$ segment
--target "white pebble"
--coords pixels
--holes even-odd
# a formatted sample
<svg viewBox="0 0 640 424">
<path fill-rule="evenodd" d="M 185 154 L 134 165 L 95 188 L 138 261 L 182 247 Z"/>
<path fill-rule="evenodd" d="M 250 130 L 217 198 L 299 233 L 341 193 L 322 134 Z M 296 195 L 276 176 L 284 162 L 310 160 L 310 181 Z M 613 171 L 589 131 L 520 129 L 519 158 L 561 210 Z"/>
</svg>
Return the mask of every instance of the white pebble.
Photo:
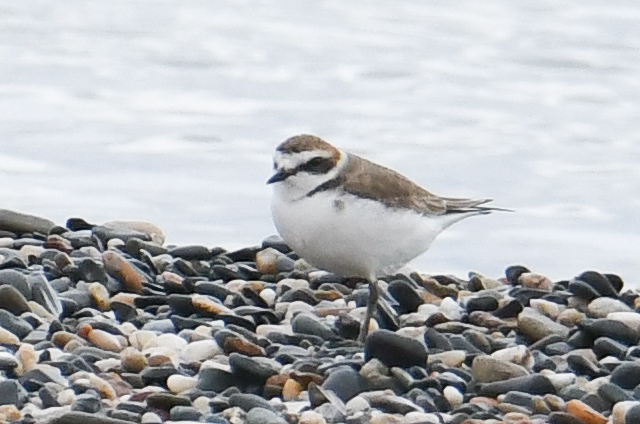
<svg viewBox="0 0 640 424">
<path fill-rule="evenodd" d="M 181 358 L 187 362 L 201 362 L 205 360 L 210 359 L 222 353 L 222 349 L 218 345 L 213 339 L 202 340 L 193 342 L 185 346 L 180 353 Z"/>
<path fill-rule="evenodd" d="M 167 386 L 172 393 L 177 394 L 192 388 L 196 386 L 198 382 L 198 379 L 193 377 L 185 376 L 177 374 L 173 374 L 167 378 Z"/>
<path fill-rule="evenodd" d="M 260 293 L 260 297 L 269 305 L 267 306 L 273 306 L 275 302 L 276 297 L 276 293 L 273 289 L 267 288 L 263 289 Z"/>
<path fill-rule="evenodd" d="M 463 403 L 463 397 L 462 393 L 452 386 L 447 386 L 443 391 L 444 396 L 448 402 L 454 409 L 459 406 Z"/>
<path fill-rule="evenodd" d="M 439 308 L 442 313 L 449 319 L 454 321 L 458 321 L 462 319 L 462 309 L 455 300 L 447 296 L 441 303 Z"/>
</svg>

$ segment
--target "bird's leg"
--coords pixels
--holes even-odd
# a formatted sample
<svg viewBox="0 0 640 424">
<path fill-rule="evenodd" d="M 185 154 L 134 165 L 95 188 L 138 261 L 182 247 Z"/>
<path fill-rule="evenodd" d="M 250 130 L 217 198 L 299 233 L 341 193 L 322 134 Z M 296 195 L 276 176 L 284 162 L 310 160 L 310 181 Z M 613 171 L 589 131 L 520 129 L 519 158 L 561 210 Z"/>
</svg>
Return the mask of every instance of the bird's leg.
<svg viewBox="0 0 640 424">
<path fill-rule="evenodd" d="M 375 312 L 379 296 L 379 292 L 377 279 L 375 277 L 370 279 L 369 280 L 369 295 L 368 299 L 367 304 L 366 314 L 360 330 L 359 338 L 357 339 L 363 343 L 368 333 L 370 322 Z"/>
</svg>

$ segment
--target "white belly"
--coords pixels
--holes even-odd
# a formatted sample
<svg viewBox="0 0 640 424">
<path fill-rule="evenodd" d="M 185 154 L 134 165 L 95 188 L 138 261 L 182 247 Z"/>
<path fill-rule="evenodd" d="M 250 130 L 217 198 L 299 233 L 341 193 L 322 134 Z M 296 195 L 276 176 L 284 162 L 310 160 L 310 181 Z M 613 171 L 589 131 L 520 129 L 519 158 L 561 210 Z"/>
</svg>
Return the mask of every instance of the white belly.
<svg viewBox="0 0 640 424">
<path fill-rule="evenodd" d="M 292 202 L 283 200 L 275 194 L 272 199 L 272 212 L 276 227 L 287 244 L 298 254 L 316 267 L 344 276 L 377 277 L 397 269 L 428 249 L 435 237 L 444 229 L 445 219 L 439 216 L 427 217 L 409 210 L 390 209 L 377 202 L 358 198 L 348 194 L 337 197 L 331 193 L 319 193 L 311 197 Z"/>
</svg>

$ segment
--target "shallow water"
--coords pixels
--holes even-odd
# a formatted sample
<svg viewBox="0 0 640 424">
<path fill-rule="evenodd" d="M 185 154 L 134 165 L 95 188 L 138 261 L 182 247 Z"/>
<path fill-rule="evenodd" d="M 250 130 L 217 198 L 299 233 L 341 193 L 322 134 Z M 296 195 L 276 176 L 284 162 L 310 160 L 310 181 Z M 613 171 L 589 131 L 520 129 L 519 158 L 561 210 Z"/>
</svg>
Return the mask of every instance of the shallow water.
<svg viewBox="0 0 640 424">
<path fill-rule="evenodd" d="M 221 1 L 64 1 L 0 2 L 0 205 L 63 222 L 73 215 L 95 222 L 126 218 L 152 221 L 166 230 L 170 243 L 198 243 L 231 248 L 255 244 L 274 231 L 268 207 L 271 150 L 282 140 L 299 132 L 314 133 L 344 148 L 399 170 L 440 195 L 493 197 L 498 204 L 517 211 L 466 220 L 442 235 L 430 251 L 412 263 L 419 271 L 464 274 L 471 269 L 499 277 L 507 264 L 520 263 L 555 278 L 568 278 L 587 268 L 620 273 L 630 285 L 640 285 L 640 144 L 638 128 L 640 108 L 640 4 L 630 1 L 547 1 L 371 2 Z"/>
</svg>

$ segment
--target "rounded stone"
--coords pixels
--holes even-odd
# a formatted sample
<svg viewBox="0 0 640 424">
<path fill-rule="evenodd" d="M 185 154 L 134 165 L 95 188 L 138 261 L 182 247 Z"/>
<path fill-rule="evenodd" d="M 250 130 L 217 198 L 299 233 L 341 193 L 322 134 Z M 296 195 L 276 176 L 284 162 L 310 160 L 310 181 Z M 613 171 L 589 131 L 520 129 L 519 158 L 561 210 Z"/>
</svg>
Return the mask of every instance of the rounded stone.
<svg viewBox="0 0 640 424">
<path fill-rule="evenodd" d="M 632 312 L 633 310 L 628 306 L 620 300 L 607 297 L 599 297 L 591 301 L 588 306 L 588 311 L 593 317 L 598 318 L 606 318 L 610 313 L 625 312 Z"/>
<path fill-rule="evenodd" d="M 359 373 L 349 366 L 343 366 L 332 371 L 325 380 L 322 386 L 323 389 L 328 390 L 332 390 L 342 401 L 346 402 L 353 397 L 364 391 L 367 387 L 366 382 Z"/>
<path fill-rule="evenodd" d="M 260 408 L 269 410 L 273 410 L 272 406 L 270 405 L 268 401 L 256 395 L 247 393 L 237 393 L 229 396 L 229 406 L 236 406 L 240 408 L 246 412 L 248 412 L 255 408 Z"/>
<path fill-rule="evenodd" d="M 8 231 L 16 234 L 33 233 L 37 233 L 45 235 L 55 226 L 54 222 L 50 220 L 36 216 L 4 209 L 0 209 L 0 230 Z"/>
<path fill-rule="evenodd" d="M 320 337 L 324 339 L 330 339 L 336 337 L 332 330 L 322 323 L 317 318 L 305 313 L 300 313 L 291 320 L 291 325 L 294 333 L 308 334 Z"/>
<path fill-rule="evenodd" d="M 314 411 L 305 411 L 299 416 L 298 424 L 328 424 L 324 417 L 320 414 Z"/>
<path fill-rule="evenodd" d="M 611 383 L 615 384 L 624 389 L 631 390 L 640 384 L 640 364 L 635 362 L 623 362 L 612 371 L 610 378 Z"/>
<path fill-rule="evenodd" d="M 215 340 L 208 339 L 206 340 L 201 340 L 190 343 L 183 348 L 180 355 L 183 360 L 187 362 L 200 362 L 214 357 L 222 353 L 222 349 L 218 345 Z"/>
<path fill-rule="evenodd" d="M 177 422 L 184 421 L 189 421 L 196 422 L 200 421 L 202 417 L 202 413 L 192 406 L 176 406 L 170 409 L 170 419 Z"/>
<path fill-rule="evenodd" d="M 389 285 L 387 289 L 389 293 L 396 299 L 399 304 L 401 309 L 401 313 L 415 312 L 424 301 L 418 292 L 407 282 L 403 280 L 394 280 Z"/>
<path fill-rule="evenodd" d="M 31 311 L 27 300 L 15 287 L 8 285 L 0 286 L 0 309 L 3 309 L 15 315 L 21 315 L 22 313 Z"/>
<path fill-rule="evenodd" d="M 496 381 L 507 380 L 512 378 L 525 376 L 529 374 L 525 368 L 519 365 L 489 356 L 476 356 L 472 363 L 472 372 L 477 382 L 484 383 Z"/>
<path fill-rule="evenodd" d="M 568 401 L 566 405 L 568 413 L 578 418 L 584 422 L 588 424 L 607 424 L 608 420 L 607 418 L 583 402 L 574 398 L 573 400 Z"/>
<path fill-rule="evenodd" d="M 479 386 L 478 393 L 481 396 L 495 397 L 510 391 L 519 391 L 528 393 L 541 395 L 548 394 L 555 394 L 556 390 L 549 378 L 539 374 L 533 374 L 528 376 L 518 377 L 502 381 L 488 383 L 484 383 Z"/>
<path fill-rule="evenodd" d="M 586 271 L 579 275 L 580 276 L 575 277 L 574 281 L 581 281 L 586 283 L 589 285 L 601 296 L 617 298 L 618 296 L 618 292 L 609 279 L 608 279 L 603 275 L 595 271 Z"/>
<path fill-rule="evenodd" d="M 76 396 L 76 397 L 71 406 L 71 411 L 78 411 L 90 413 L 95 413 L 100 411 L 101 407 L 100 398 L 87 393 Z"/>
<path fill-rule="evenodd" d="M 16 335 L 9 331 L 5 329 L 0 327 L 0 344 L 16 345 L 20 345 L 20 340 Z"/>
<path fill-rule="evenodd" d="M 18 290 L 27 300 L 32 300 L 32 295 L 31 288 L 27 282 L 27 278 L 25 274 L 17 270 L 13 269 L 2 269 L 0 272 L 0 286 L 7 285 L 11 286 Z"/>
<path fill-rule="evenodd" d="M 518 282 L 524 287 L 538 289 L 547 291 L 551 291 L 553 287 L 553 283 L 548 277 L 538 274 L 527 272 L 521 274 L 518 278 Z"/>
<path fill-rule="evenodd" d="M 278 415 L 272 410 L 270 408 L 254 407 L 246 414 L 245 424 L 289 424 L 286 420 Z"/>
<path fill-rule="evenodd" d="M 14 405 L 20 409 L 24 406 L 28 399 L 28 393 L 17 380 L 10 379 L 0 382 L 0 405 Z"/>
<path fill-rule="evenodd" d="M 282 388 L 282 397 L 285 402 L 294 400 L 298 399 L 298 398 L 304 389 L 302 385 L 295 380 L 289 378 L 285 383 Z"/>
<path fill-rule="evenodd" d="M 146 401 L 147 405 L 150 407 L 168 411 L 177 406 L 191 406 L 191 401 L 187 397 L 175 395 L 167 392 L 158 392 L 147 396 Z"/>
<path fill-rule="evenodd" d="M 403 368 L 407 368 L 414 365 L 425 366 L 427 359 L 427 351 L 424 345 L 417 340 L 402 336 L 387 330 L 376 330 L 367 336 L 364 347 L 365 360 L 368 361 L 373 358 L 377 358 L 389 367 L 397 366 Z"/>
<path fill-rule="evenodd" d="M 170 376 L 167 380 L 167 386 L 172 393 L 177 394 L 185 391 L 197 386 L 198 379 L 194 377 L 184 376 L 179 374 L 175 374 Z"/>
<path fill-rule="evenodd" d="M 17 336 L 21 339 L 28 335 L 34 329 L 28 322 L 21 318 L 12 314 L 6 310 L 0 308 L 0 327 L 4 328 Z"/>
<path fill-rule="evenodd" d="M 593 320 L 584 320 L 578 323 L 578 326 L 590 336 L 594 339 L 600 337 L 608 337 L 612 339 L 628 345 L 636 345 L 640 339 L 640 334 L 637 330 L 632 328 L 620 321 L 608 319 L 595 319 Z"/>
<path fill-rule="evenodd" d="M 569 328 L 555 322 L 549 318 L 538 313 L 531 308 L 525 308 L 518 316 L 518 330 L 530 340 L 534 342 L 539 340 L 551 334 L 556 334 L 564 338 L 568 337 L 569 333 Z"/>
<path fill-rule="evenodd" d="M 480 296 L 470 299 L 467 303 L 467 312 L 470 313 L 476 311 L 485 311 L 490 312 L 495 310 L 498 308 L 499 304 L 498 300 L 492 296 Z"/>
<path fill-rule="evenodd" d="M 126 261 L 124 257 L 118 253 L 110 250 L 103 253 L 103 259 L 105 268 L 107 272 L 121 283 L 126 292 L 141 293 L 144 284 L 146 280 L 144 276 L 134 267 Z"/>
</svg>

